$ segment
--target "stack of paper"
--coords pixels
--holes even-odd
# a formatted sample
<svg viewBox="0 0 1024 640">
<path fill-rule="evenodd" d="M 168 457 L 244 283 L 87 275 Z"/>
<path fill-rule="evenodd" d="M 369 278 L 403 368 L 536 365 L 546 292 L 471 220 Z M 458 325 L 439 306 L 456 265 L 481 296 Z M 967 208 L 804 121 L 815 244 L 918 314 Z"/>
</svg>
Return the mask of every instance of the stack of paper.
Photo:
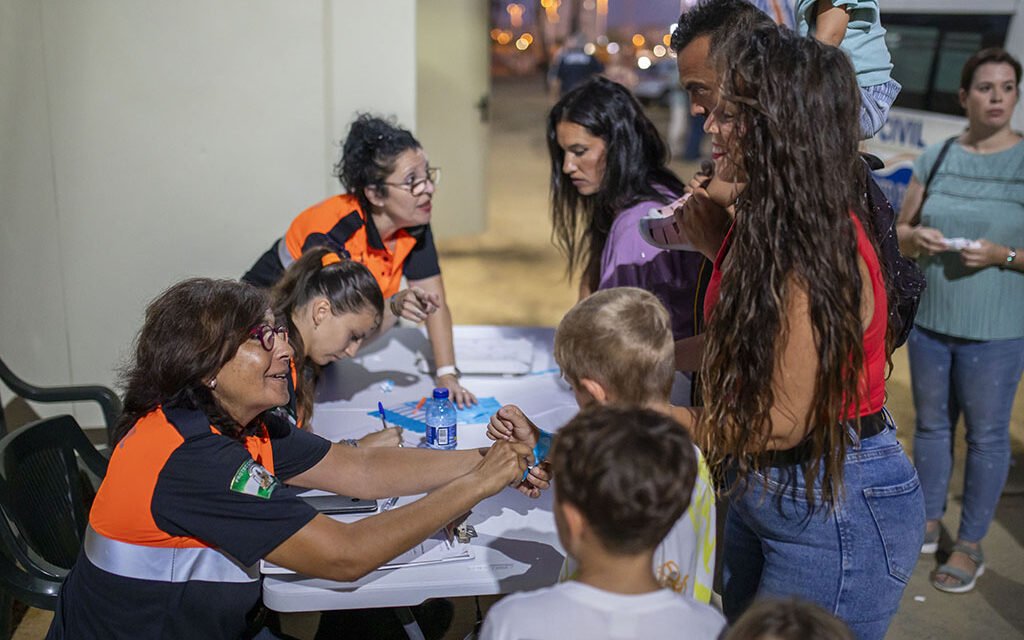
<svg viewBox="0 0 1024 640">
<path fill-rule="evenodd" d="M 377 569 L 388 570 L 416 566 L 420 566 L 472 559 L 474 557 L 471 545 L 458 542 L 449 543 L 443 532 L 439 532 Z M 264 560 L 261 563 L 261 573 L 268 575 L 278 575 L 295 574 L 292 570 L 280 566 Z"/>
</svg>

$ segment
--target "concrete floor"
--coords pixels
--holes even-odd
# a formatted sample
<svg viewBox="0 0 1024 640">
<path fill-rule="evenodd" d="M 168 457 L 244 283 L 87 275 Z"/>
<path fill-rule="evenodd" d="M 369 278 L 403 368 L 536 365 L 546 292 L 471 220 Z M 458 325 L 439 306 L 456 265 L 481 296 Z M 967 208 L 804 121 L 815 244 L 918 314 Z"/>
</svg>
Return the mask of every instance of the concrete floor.
<svg viewBox="0 0 1024 640">
<path fill-rule="evenodd" d="M 547 196 L 548 161 L 543 129 L 548 103 L 539 77 L 496 79 L 493 86 L 489 178 L 490 198 L 488 230 L 483 234 L 439 243 L 446 286 L 456 322 L 463 324 L 555 325 L 576 299 L 575 288 L 564 278 L 564 262 L 550 242 Z M 936 566 L 936 559 L 922 555 L 888 635 L 891 640 L 942 638 L 1024 638 L 1024 443 L 1024 393 L 1018 392 L 1011 428 L 1014 456 L 1009 480 L 989 534 L 983 543 L 989 567 L 972 594 L 948 595 L 931 588 L 928 575 Z M 909 451 L 912 439 L 914 417 L 905 352 L 901 350 L 894 355 L 894 369 L 888 384 L 888 406 L 901 426 L 900 438 Z M 944 525 L 955 535 L 961 495 L 964 444 L 961 438 L 957 446 L 958 462 L 951 486 L 951 499 Z M 446 639 L 461 640 L 472 627 L 475 614 L 472 598 L 456 599 L 456 619 Z M 49 612 L 31 611 L 14 637 L 24 640 L 42 638 L 49 623 Z M 286 620 L 286 631 L 311 639 L 317 617 L 306 615 Z M 664 109 L 653 108 L 650 113 L 663 132 L 668 117 Z M 695 171 L 694 165 L 678 164 L 673 167 L 685 180 Z M 485 609 L 495 599 L 482 598 Z"/>
</svg>

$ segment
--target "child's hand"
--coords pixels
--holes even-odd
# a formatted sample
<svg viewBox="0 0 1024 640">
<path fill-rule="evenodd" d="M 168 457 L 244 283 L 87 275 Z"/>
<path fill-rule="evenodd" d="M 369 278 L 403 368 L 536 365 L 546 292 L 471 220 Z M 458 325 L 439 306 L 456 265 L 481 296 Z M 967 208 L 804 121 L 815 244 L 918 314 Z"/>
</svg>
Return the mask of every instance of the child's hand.
<svg viewBox="0 0 1024 640">
<path fill-rule="evenodd" d="M 487 437 L 493 440 L 502 440 L 525 443 L 531 448 L 537 445 L 539 430 L 517 405 L 504 405 L 490 419 L 487 430 Z"/>
<path fill-rule="evenodd" d="M 541 490 L 547 490 L 550 486 L 550 475 L 549 464 L 545 461 L 530 468 L 527 478 L 520 483 L 517 487 L 520 492 L 529 497 L 534 498 L 539 497 Z"/>
</svg>

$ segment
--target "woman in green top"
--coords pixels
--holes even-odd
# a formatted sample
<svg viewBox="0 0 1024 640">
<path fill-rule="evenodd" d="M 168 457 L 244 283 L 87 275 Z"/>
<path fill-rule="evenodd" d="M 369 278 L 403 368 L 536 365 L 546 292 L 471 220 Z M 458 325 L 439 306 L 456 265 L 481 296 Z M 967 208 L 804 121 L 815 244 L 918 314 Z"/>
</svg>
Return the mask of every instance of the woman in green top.
<svg viewBox="0 0 1024 640">
<path fill-rule="evenodd" d="M 932 583 L 938 589 L 956 594 L 972 590 L 985 565 L 980 543 L 992 520 L 1008 472 L 1010 456 L 1009 423 L 1014 399 L 1024 366 L 1024 256 L 1018 259 L 1016 247 L 1024 247 L 1024 145 L 1021 134 L 1011 129 L 1010 120 L 1020 96 L 1021 64 L 1002 49 L 986 49 L 974 55 L 963 67 L 959 97 L 970 126 L 951 143 L 929 147 L 916 162 L 897 225 L 902 252 L 919 258 L 928 282 L 916 318 L 916 327 L 908 342 L 916 420 L 914 459 L 924 490 L 927 521 L 923 554 L 936 552 L 952 464 L 952 434 L 959 415 L 964 413 L 968 446 L 962 514 L 956 542 L 947 563 L 936 569 Z"/>
</svg>

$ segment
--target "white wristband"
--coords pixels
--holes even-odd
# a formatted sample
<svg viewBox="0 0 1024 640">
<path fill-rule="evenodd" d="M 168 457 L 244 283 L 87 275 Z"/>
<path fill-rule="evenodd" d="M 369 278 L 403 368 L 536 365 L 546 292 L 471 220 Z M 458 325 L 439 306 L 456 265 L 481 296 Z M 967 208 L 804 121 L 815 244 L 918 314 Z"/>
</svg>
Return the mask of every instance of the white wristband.
<svg viewBox="0 0 1024 640">
<path fill-rule="evenodd" d="M 447 365 L 436 368 L 436 377 L 439 378 L 446 375 L 451 375 L 458 376 L 457 368 L 453 365 Z"/>
</svg>

